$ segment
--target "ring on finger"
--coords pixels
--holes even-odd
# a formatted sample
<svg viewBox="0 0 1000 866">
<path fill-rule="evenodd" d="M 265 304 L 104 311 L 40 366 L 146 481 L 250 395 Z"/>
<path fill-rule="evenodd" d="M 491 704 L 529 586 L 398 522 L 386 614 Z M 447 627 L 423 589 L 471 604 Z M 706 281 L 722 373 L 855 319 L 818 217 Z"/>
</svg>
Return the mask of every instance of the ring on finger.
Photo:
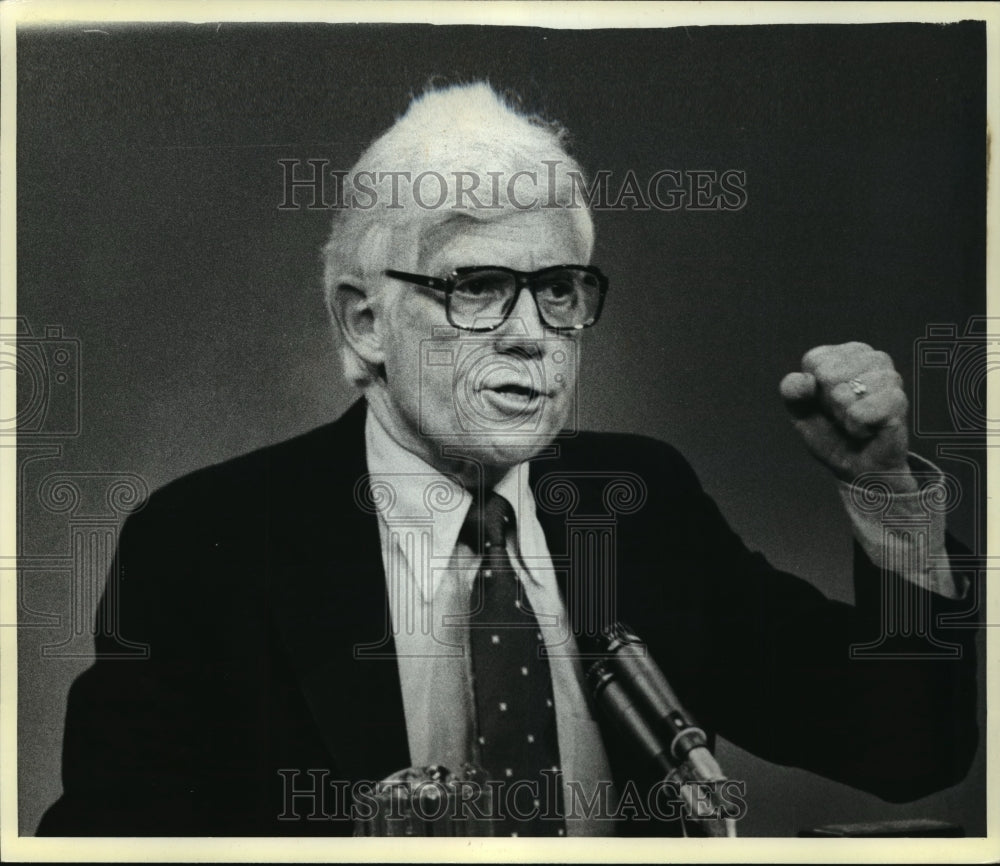
<svg viewBox="0 0 1000 866">
<path fill-rule="evenodd" d="M 855 396 L 860 397 L 864 396 L 868 391 L 867 386 L 862 382 L 856 378 L 852 378 L 848 383 Z"/>
</svg>

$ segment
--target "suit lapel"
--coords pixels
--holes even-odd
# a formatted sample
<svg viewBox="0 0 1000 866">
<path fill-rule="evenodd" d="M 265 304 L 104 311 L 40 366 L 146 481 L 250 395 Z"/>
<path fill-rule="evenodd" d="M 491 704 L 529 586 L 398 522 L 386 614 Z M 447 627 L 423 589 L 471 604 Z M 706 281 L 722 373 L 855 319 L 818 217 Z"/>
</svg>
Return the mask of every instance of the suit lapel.
<svg viewBox="0 0 1000 866">
<path fill-rule="evenodd" d="M 580 525 L 588 524 L 591 515 L 601 515 L 602 505 L 600 476 L 595 479 L 574 470 L 575 460 L 566 456 L 567 445 L 556 439 L 556 444 L 531 461 L 529 475 L 529 483 L 536 502 L 536 515 L 545 537 L 547 546 L 553 559 L 559 592 L 571 618 L 569 624 L 578 638 L 583 634 L 585 625 L 593 633 L 596 624 L 589 621 L 597 611 L 591 609 L 594 603 L 587 588 L 581 583 L 591 575 L 586 563 L 574 562 L 571 555 L 573 548 L 569 535 L 570 522 L 574 520 Z M 592 653 L 596 648 L 591 644 L 580 649 Z M 580 607 L 586 601 L 588 606 Z"/>
<path fill-rule="evenodd" d="M 332 425 L 306 437 L 306 445 L 285 458 L 276 456 L 268 470 L 269 507 L 273 510 L 271 586 L 276 622 L 293 669 L 325 744 L 346 779 L 376 781 L 410 764 L 404 713 L 388 605 L 377 520 L 372 510 L 363 507 L 367 486 L 363 435 L 365 408 L 363 399 Z"/>
</svg>

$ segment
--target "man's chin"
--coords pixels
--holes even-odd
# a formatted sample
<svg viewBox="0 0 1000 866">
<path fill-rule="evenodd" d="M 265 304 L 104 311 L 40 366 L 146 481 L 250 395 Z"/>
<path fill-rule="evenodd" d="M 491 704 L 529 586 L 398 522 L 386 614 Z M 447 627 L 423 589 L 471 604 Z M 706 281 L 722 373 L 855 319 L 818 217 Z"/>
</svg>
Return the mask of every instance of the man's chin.
<svg viewBox="0 0 1000 866">
<path fill-rule="evenodd" d="M 554 440 L 558 430 L 552 429 L 543 431 L 493 432 L 485 431 L 478 435 L 474 434 L 452 437 L 442 437 L 440 444 L 444 455 L 454 461 L 466 464 L 470 470 L 477 464 L 482 466 L 486 476 L 494 478 L 502 477 L 509 469 L 536 456 Z"/>
</svg>

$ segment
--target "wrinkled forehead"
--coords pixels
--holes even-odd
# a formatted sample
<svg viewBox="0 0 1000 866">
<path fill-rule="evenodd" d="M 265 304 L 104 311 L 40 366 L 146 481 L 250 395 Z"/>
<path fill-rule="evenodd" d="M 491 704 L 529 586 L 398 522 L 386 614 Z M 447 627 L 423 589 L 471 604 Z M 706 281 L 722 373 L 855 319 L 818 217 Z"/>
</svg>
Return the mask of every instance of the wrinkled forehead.
<svg viewBox="0 0 1000 866">
<path fill-rule="evenodd" d="M 565 210 L 540 208 L 531 210 L 509 210 L 491 215 L 489 219 L 476 218 L 467 214 L 453 214 L 441 221 L 425 227 L 419 239 L 418 266 L 424 274 L 444 275 L 458 267 L 484 265 L 500 265 L 524 271 L 530 271 L 557 264 L 587 264 L 588 254 L 587 244 L 578 234 L 576 221 Z"/>
</svg>

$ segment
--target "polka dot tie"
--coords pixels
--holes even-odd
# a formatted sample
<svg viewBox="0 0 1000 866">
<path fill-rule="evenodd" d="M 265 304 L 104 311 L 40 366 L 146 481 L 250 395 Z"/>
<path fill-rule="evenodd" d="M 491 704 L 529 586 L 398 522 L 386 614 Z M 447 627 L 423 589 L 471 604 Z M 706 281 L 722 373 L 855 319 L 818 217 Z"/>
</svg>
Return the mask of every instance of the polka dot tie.
<svg viewBox="0 0 1000 866">
<path fill-rule="evenodd" d="M 474 499 L 463 530 L 463 539 L 483 558 L 470 597 L 470 642 L 477 720 L 477 741 L 480 765 L 496 784 L 494 788 L 500 820 L 495 827 L 497 835 L 566 835 L 562 817 L 561 774 L 552 683 L 541 630 L 506 551 L 506 536 L 515 530 L 513 510 L 505 498 L 491 491 L 484 503 Z"/>
</svg>

